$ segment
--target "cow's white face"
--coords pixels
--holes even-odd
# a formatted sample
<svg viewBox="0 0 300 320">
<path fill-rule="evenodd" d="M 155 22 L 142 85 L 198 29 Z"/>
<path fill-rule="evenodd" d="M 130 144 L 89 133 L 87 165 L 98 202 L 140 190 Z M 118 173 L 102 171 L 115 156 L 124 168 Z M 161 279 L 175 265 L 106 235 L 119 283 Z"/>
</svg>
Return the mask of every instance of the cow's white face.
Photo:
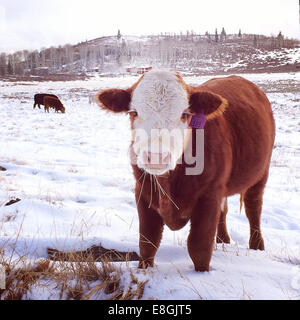
<svg viewBox="0 0 300 320">
<path fill-rule="evenodd" d="M 188 93 L 179 77 L 175 73 L 164 71 L 153 71 L 146 74 L 139 83 L 133 92 L 130 108 L 133 132 L 133 149 L 137 158 L 137 165 L 149 173 L 156 175 L 161 175 L 175 168 L 182 155 L 190 116 L 188 112 L 189 104 L 188 97 Z"/>
<path fill-rule="evenodd" d="M 192 87 L 185 84 L 182 79 L 177 73 L 166 71 L 151 71 L 143 76 L 135 85 L 128 89 L 111 89 L 103 90 L 95 95 L 95 99 L 101 108 L 115 113 L 130 112 L 133 134 L 133 143 L 132 148 L 134 155 L 134 160 L 140 168 L 154 175 L 162 175 L 171 170 L 175 169 L 179 159 L 181 160 L 182 155 L 191 130 L 187 130 L 193 114 L 199 114 L 203 115 L 209 120 L 222 115 L 228 104 L 227 100 L 218 94 L 208 91 L 204 88 L 198 87 Z"/>
</svg>

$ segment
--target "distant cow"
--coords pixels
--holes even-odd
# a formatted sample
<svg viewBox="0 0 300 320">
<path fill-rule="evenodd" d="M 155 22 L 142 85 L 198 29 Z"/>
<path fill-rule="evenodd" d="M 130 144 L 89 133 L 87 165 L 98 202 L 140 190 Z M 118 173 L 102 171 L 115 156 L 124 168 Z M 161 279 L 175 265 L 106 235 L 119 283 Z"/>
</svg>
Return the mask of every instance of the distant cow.
<svg viewBox="0 0 300 320">
<path fill-rule="evenodd" d="M 129 89 L 111 89 L 102 91 L 96 95 L 96 100 L 103 109 L 118 113 L 129 113 L 133 132 L 130 152 L 133 170 L 136 181 L 136 199 L 140 225 L 140 268 L 153 267 L 154 259 L 162 238 L 164 224 L 172 230 L 179 230 L 190 221 L 190 232 L 187 243 L 189 253 L 196 271 L 208 271 L 214 246 L 214 239 L 217 235 L 217 242 L 229 243 L 230 239 L 226 225 L 227 197 L 236 194 L 241 194 L 245 207 L 246 214 L 250 224 L 250 249 L 264 250 L 264 243 L 260 225 L 264 189 L 268 179 L 270 162 L 275 137 L 275 125 L 270 103 L 264 92 L 251 82 L 241 77 L 235 76 L 210 80 L 198 87 L 188 85 L 178 73 L 163 71 L 150 71 Z M 198 172 L 197 162 L 190 161 L 196 155 L 203 159 L 203 170 Z M 173 139 L 168 138 L 174 130 Z"/>
<path fill-rule="evenodd" d="M 59 99 L 58 98 L 56 95 L 50 94 L 36 94 L 34 97 L 34 104 L 33 108 L 35 109 L 38 104 L 39 109 L 41 109 L 40 105 L 44 105 L 44 97 L 47 96 L 48 96 Z"/>
<path fill-rule="evenodd" d="M 56 98 L 49 96 L 45 96 L 44 99 L 43 103 L 45 107 L 45 112 L 48 112 L 49 114 L 49 109 L 51 108 L 55 109 L 55 111 L 57 114 L 59 110 L 61 113 L 65 113 L 65 108 L 61 102 L 58 98 Z"/>
</svg>

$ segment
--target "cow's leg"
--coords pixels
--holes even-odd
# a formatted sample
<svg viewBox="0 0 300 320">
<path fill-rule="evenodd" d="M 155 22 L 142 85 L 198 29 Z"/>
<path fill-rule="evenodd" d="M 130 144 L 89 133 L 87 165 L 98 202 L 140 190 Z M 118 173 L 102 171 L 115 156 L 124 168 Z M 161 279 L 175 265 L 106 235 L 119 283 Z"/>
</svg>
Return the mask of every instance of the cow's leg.
<svg viewBox="0 0 300 320">
<path fill-rule="evenodd" d="M 224 198 L 222 202 L 221 209 L 221 213 L 218 226 L 217 238 L 216 239 L 217 243 L 230 243 L 230 237 L 227 230 L 226 218 L 228 211 L 228 203 L 227 198 Z"/>
<path fill-rule="evenodd" d="M 35 101 L 33 108 L 34 110 L 36 107 L 36 103 Z"/>
<path fill-rule="evenodd" d="M 188 239 L 188 248 L 189 254 L 194 264 L 196 271 L 209 271 L 209 267 L 214 245 L 215 236 L 219 219 L 221 208 L 222 196 L 214 198 L 200 198 L 198 204 L 191 217 L 191 228 L 190 233 Z"/>
<path fill-rule="evenodd" d="M 138 202 L 139 222 L 140 226 L 139 228 L 140 236 L 139 247 L 140 245 L 140 259 L 139 268 L 144 268 L 153 267 L 154 263 L 154 258 L 155 256 L 161 241 L 163 230 L 163 221 L 160 215 L 156 211 L 149 207 L 149 203 L 141 199 Z"/>
<path fill-rule="evenodd" d="M 38 104 L 38 108 L 41 109 L 40 104 Z"/>
<path fill-rule="evenodd" d="M 268 171 L 258 183 L 247 190 L 244 197 L 244 201 L 246 214 L 250 224 L 250 236 L 249 245 L 250 249 L 259 250 L 264 250 L 264 242 L 261 231 L 261 216 L 263 200 L 263 194 L 264 190 L 268 177 Z"/>
</svg>

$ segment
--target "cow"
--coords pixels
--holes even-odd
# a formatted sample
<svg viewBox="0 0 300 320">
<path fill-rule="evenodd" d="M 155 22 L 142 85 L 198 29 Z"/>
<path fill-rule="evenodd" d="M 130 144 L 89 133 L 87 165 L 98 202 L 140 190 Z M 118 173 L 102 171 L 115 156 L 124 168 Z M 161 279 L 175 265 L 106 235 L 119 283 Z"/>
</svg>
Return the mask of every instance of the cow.
<svg viewBox="0 0 300 320">
<path fill-rule="evenodd" d="M 154 70 L 144 75 L 129 89 L 111 89 L 100 91 L 96 96 L 96 101 L 101 108 L 116 113 L 129 113 L 132 131 L 132 142 L 130 150 L 133 171 L 136 182 L 135 194 L 139 219 L 139 237 L 140 255 L 139 268 L 154 267 L 154 258 L 161 242 L 164 224 L 174 231 L 183 228 L 190 220 L 190 230 L 187 242 L 188 251 L 196 271 L 203 272 L 209 271 L 215 240 L 219 243 L 230 243 L 230 237 L 227 230 L 226 217 L 228 209 L 227 197 L 240 193 L 250 225 L 249 249 L 264 250 L 264 242 L 261 230 L 261 217 L 264 189 L 268 179 L 270 163 L 275 137 L 275 123 L 270 103 L 264 92 L 253 83 L 239 76 L 232 76 L 212 79 L 199 86 L 189 86 L 177 72 Z M 192 155 L 199 154 L 203 161 L 203 166 L 198 166 L 184 159 L 187 153 Z M 173 130 L 180 133 L 174 136 L 169 144 L 164 135 Z"/>
<path fill-rule="evenodd" d="M 45 112 L 48 112 L 49 114 L 49 109 L 51 108 L 55 109 L 55 111 L 57 114 L 59 110 L 61 113 L 65 113 L 65 108 L 61 102 L 58 98 L 51 97 L 49 96 L 45 96 L 44 99 Z"/>
<path fill-rule="evenodd" d="M 47 96 L 53 97 L 58 99 L 59 98 L 55 95 L 51 94 L 47 94 L 43 93 L 45 94 L 36 94 L 34 97 L 34 104 L 33 108 L 35 109 L 38 104 L 38 108 L 41 109 L 40 105 L 44 105 L 44 97 Z"/>
</svg>

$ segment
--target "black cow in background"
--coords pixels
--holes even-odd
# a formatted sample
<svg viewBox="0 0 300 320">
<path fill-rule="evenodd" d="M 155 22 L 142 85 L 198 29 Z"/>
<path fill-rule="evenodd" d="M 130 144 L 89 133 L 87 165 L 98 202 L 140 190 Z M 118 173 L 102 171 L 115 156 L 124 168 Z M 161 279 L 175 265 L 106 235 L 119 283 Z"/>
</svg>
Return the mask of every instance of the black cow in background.
<svg viewBox="0 0 300 320">
<path fill-rule="evenodd" d="M 50 94 L 36 94 L 34 97 L 34 104 L 33 108 L 35 109 L 37 104 L 40 110 L 41 109 L 40 105 L 44 105 L 44 98 L 47 96 L 55 98 L 59 99 L 58 98 L 56 95 Z"/>
</svg>

